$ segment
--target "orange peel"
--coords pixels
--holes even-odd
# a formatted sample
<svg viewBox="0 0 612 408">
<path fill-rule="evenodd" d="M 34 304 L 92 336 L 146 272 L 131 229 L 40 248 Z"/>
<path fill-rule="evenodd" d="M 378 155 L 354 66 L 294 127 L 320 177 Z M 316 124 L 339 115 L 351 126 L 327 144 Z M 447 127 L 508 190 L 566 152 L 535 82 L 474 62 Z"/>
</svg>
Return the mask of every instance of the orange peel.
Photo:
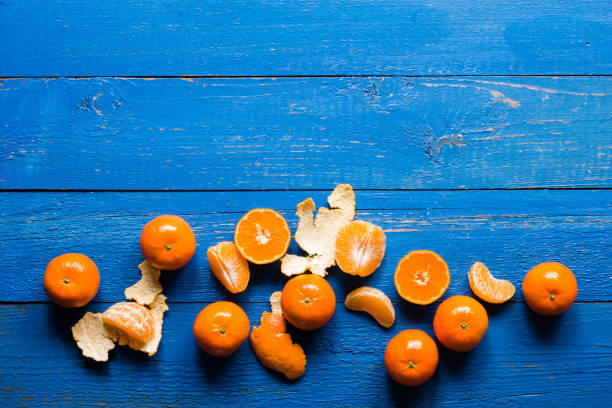
<svg viewBox="0 0 612 408">
<path fill-rule="evenodd" d="M 87 312 L 71 329 L 73 337 L 77 345 L 82 352 L 83 356 L 93 359 L 96 361 L 103 362 L 108 360 L 108 354 L 110 350 L 114 349 L 115 345 L 115 334 L 105 326 L 102 320 L 102 313 L 95 313 Z"/>
<path fill-rule="evenodd" d="M 105 323 L 103 319 L 103 313 L 95 313 L 87 312 L 71 329 L 74 340 L 84 356 L 102 362 L 108 360 L 108 354 L 117 344 L 126 345 L 135 350 L 144 352 L 151 356 L 156 353 L 162 338 L 163 317 L 168 308 L 166 301 L 166 296 L 161 293 L 162 288 L 159 282 L 160 271 L 145 261 L 138 266 L 142 273 L 142 277 L 140 281 L 125 290 L 126 299 L 138 302 L 119 302 L 121 303 L 138 304 L 150 312 L 152 332 L 144 338 L 139 339 L 129 336 L 125 331 Z M 113 304 L 109 309 L 117 305 Z"/>
<path fill-rule="evenodd" d="M 148 261 L 144 261 L 137 266 L 140 269 L 142 276 L 140 280 L 135 284 L 125 289 L 124 294 L 127 300 L 133 300 L 142 305 L 150 305 L 154 301 L 156 296 L 161 293 L 163 289 L 159 281 L 161 271 L 158 269 L 150 265 Z"/>
<path fill-rule="evenodd" d="M 300 218 L 295 235 L 295 241 L 309 256 L 303 256 L 288 254 L 283 257 L 281 263 L 281 272 L 287 276 L 302 274 L 309 270 L 314 274 L 325 277 L 328 269 L 336 264 L 335 253 L 335 245 L 339 230 L 354 219 L 355 211 L 355 195 L 351 185 L 339 183 L 327 199 L 330 208 L 320 207 L 315 218 L 314 213 L 316 206 L 311 197 L 298 204 L 296 214 Z"/>
<path fill-rule="evenodd" d="M 299 344 L 293 343 L 290 334 L 286 333 L 286 323 L 284 318 L 280 309 L 280 292 L 276 292 L 270 297 L 272 312 L 263 312 L 259 328 L 254 326 L 250 336 L 250 344 L 261 364 L 271 369 L 283 373 L 287 379 L 294 380 L 302 376 L 305 371 L 306 362 L 306 358 L 302 348 Z"/>
</svg>

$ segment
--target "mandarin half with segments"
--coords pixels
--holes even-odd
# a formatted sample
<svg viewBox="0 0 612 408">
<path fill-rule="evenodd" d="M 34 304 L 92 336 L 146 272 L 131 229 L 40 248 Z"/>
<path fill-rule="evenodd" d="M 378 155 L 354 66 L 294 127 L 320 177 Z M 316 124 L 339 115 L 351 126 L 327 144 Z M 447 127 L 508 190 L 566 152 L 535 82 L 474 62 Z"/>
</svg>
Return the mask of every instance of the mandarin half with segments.
<svg viewBox="0 0 612 408">
<path fill-rule="evenodd" d="M 47 294 L 52 301 L 59 306 L 67 308 L 74 308 L 83 306 L 90 302 L 96 295 L 99 287 L 100 279 L 98 269 L 94 262 L 85 255 L 72 253 L 68 253 L 59 256 L 50 261 L 46 269 L 43 280 L 43 285 Z"/>
<path fill-rule="evenodd" d="M 404 330 L 391 339 L 388 344 L 384 356 L 384 361 L 386 369 L 390 377 L 400 384 L 408 386 L 417 386 L 422 384 L 431 378 L 435 372 L 438 362 L 438 352 L 437 347 L 433 339 L 426 333 L 420 330 Z"/>
<path fill-rule="evenodd" d="M 478 345 L 486 333 L 488 326 L 488 317 L 485 309 L 479 302 L 472 298 L 467 296 L 454 296 L 447 299 L 439 305 L 434 318 L 433 325 L 436 336 L 441 343 L 447 348 L 451 350 L 464 352 L 472 349 Z"/>
<path fill-rule="evenodd" d="M 212 271 L 215 276 L 226 289 L 232 293 L 238 293 L 244 291 L 248 284 L 250 277 L 249 266 L 247 260 L 242 256 L 233 242 L 225 241 L 207 249 L 207 257 Z"/>
<path fill-rule="evenodd" d="M 536 312 L 543 315 L 557 315 L 563 313 L 571 307 L 577 296 L 577 283 L 574 274 L 565 266 L 559 263 L 553 262 L 547 262 L 536 266 L 528 272 L 523 281 L 522 288 L 525 299 L 530 308 Z"/>
<path fill-rule="evenodd" d="M 385 253 L 386 239 L 383 230 L 379 227 L 373 224 L 363 221 L 352 221 L 339 230 L 335 245 L 335 254 L 336 262 L 342 271 L 351 275 L 355 275 L 363 277 L 371 275 L 378 267 L 381 263 Z"/>
<path fill-rule="evenodd" d="M 255 209 L 246 213 L 238 222 L 235 231 L 234 241 L 238 249 L 244 258 L 253 263 L 258 264 L 266 264 L 271 263 L 281 258 L 286 252 L 289 246 L 291 238 L 290 230 L 286 221 L 280 214 L 271 209 Z"/>
<path fill-rule="evenodd" d="M 152 266 L 158 269 L 165 270 L 176 270 L 186 265 L 195 253 L 196 245 L 195 235 L 187 222 L 179 216 L 171 215 L 162 215 L 148 222 L 143 228 L 140 239 L 140 244 L 143 255 Z"/>
<path fill-rule="evenodd" d="M 449 269 L 445 261 L 433 251 L 425 250 L 417 250 L 409 253 L 401 259 L 395 271 L 394 280 L 395 286 L 400 296 L 404 299 L 412 303 L 422 305 L 431 304 L 442 296 L 448 287 L 450 282 L 450 278 Z"/>
<path fill-rule="evenodd" d="M 475 262 L 472 266 L 468 274 L 470 288 L 479 299 L 491 303 L 502 303 L 513 297 L 515 293 L 515 287 L 510 281 L 506 280 L 497 279 L 493 277 L 486 266 L 479 262 Z"/>
<path fill-rule="evenodd" d="M 202 309 L 196 318 L 193 327 L 193 333 L 199 347 L 207 353 L 214 356 L 224 357 L 233 354 L 244 342 L 248 336 L 250 328 L 249 320 L 246 314 L 241 307 L 232 302 L 224 301 L 221 301 L 210 304 Z"/>
<path fill-rule="evenodd" d="M 130 337 L 143 343 L 146 343 L 152 339 L 154 335 L 154 319 L 150 309 L 135 302 L 119 302 L 108 308 L 102 315 L 102 319 L 105 323 L 122 331 Z"/>
<path fill-rule="evenodd" d="M 281 296 L 281 307 L 285 318 L 294 326 L 303 330 L 311 330 L 319 328 L 326 324 L 334 314 L 336 303 L 335 295 L 329 283 L 323 278 L 317 275 L 311 274 L 305 274 L 296 276 L 288 281 L 283 288 Z"/>
</svg>

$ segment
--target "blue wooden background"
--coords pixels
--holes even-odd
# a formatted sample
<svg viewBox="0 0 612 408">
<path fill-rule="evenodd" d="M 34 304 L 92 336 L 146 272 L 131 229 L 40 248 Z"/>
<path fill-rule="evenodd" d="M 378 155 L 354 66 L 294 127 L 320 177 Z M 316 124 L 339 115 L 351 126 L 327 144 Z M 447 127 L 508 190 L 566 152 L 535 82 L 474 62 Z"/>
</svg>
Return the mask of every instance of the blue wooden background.
<svg viewBox="0 0 612 408">
<path fill-rule="evenodd" d="M 0 406 L 67 406 L 317 406 L 607 406 L 612 392 L 612 244 L 612 3 L 608 1 L 363 1 L 182 1 L 0 0 L 0 236 Z M 239 303 L 256 325 L 270 293 L 285 284 L 277 264 L 252 268 L 252 281 L 245 293 L 230 296 L 211 274 L 204 252 L 209 245 L 232 238 L 235 223 L 249 208 L 270 207 L 279 210 L 296 230 L 295 204 L 310 196 L 320 205 L 336 183 L 351 183 L 357 191 L 357 217 L 381 225 L 387 233 L 387 254 L 379 270 L 368 279 L 358 279 L 333 270 L 329 277 L 339 303 L 335 316 L 323 329 L 307 333 L 291 330 L 307 354 L 306 374 L 294 383 L 260 366 L 247 343 L 230 359 L 211 358 L 199 351 L 190 333 L 193 320 L 204 305 L 224 298 Z M 573 269 L 580 287 L 576 304 L 560 318 L 543 318 L 529 311 L 520 292 L 507 304 L 487 307 L 491 325 L 482 343 L 470 353 L 452 353 L 440 346 L 440 364 L 432 380 L 417 389 L 402 388 L 386 377 L 382 357 L 387 341 L 400 330 L 417 327 L 433 335 L 432 320 L 437 303 L 423 308 L 401 300 L 392 285 L 393 268 L 406 252 L 430 248 L 445 257 L 451 269 L 451 284 L 445 296 L 470 293 L 466 275 L 470 265 L 479 260 L 520 288 L 523 275 L 538 262 L 559 261 Z M 193 226 L 199 244 L 195 257 L 184 270 L 163 273 L 162 282 L 170 303 L 159 352 L 151 358 L 120 347 L 104 365 L 81 358 L 69 331 L 85 310 L 100 311 L 123 298 L 123 289 L 139 278 L 139 232 L 148 219 L 165 212 L 181 215 Z M 63 310 L 48 302 L 41 283 L 47 261 L 64 252 L 84 252 L 100 266 L 101 288 L 93 303 L 79 310 Z M 347 312 L 341 303 L 350 290 L 363 284 L 379 287 L 391 297 L 397 312 L 396 324 L 387 332 L 366 315 Z"/>
</svg>

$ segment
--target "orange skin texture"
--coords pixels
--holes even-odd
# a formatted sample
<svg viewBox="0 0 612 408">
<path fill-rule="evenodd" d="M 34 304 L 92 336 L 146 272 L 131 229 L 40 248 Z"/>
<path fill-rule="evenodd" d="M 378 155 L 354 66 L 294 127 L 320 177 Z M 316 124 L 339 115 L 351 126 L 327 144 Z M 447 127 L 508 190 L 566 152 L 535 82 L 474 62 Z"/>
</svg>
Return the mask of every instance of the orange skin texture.
<svg viewBox="0 0 612 408">
<path fill-rule="evenodd" d="M 326 324 L 331 318 L 335 311 L 336 301 L 335 295 L 330 285 L 325 279 L 313 274 L 303 274 L 290 279 L 285 285 L 282 291 L 281 298 L 281 307 L 285 318 L 294 326 L 302 330 L 311 330 L 319 328 Z"/>
<path fill-rule="evenodd" d="M 150 310 L 146 307 L 134 302 L 119 302 L 108 308 L 102 315 L 102 320 L 107 324 L 121 330 L 130 337 L 143 343 L 150 341 L 154 335 L 154 320 Z"/>
<path fill-rule="evenodd" d="M 404 330 L 391 339 L 388 344 L 384 356 L 384 364 L 389 375 L 392 379 L 400 384 L 407 386 L 417 386 L 422 384 L 432 377 L 437 367 L 439 357 L 437 347 L 433 339 L 426 333 L 420 330 Z"/>
<path fill-rule="evenodd" d="M 547 262 L 536 266 L 528 272 L 523 281 L 522 288 L 525 299 L 530 308 L 539 314 L 552 316 L 561 314 L 570 308 L 573 304 L 576 298 L 578 289 L 576 280 L 574 274 L 566 267 L 560 263 L 552 262 Z"/>
<path fill-rule="evenodd" d="M 99 286 L 100 278 L 98 269 L 94 262 L 85 255 L 73 253 L 67 253 L 59 256 L 50 261 L 47 267 L 44 275 L 43 284 L 45 290 L 51 301 L 60 306 L 66 308 L 71 308 L 82 307 L 91 301 L 97 293 Z"/>
<path fill-rule="evenodd" d="M 282 314 L 264 312 L 262 316 L 260 327 L 254 327 L 250 336 L 250 343 L 257 357 L 263 365 L 269 368 L 282 373 L 290 380 L 294 380 L 300 377 L 305 372 L 306 358 L 302 348 L 299 344 L 293 344 L 290 336 L 286 331 L 286 324 Z"/>
<path fill-rule="evenodd" d="M 208 305 L 199 313 L 195 320 L 193 328 L 193 333 L 197 343 L 201 349 L 212 356 L 225 357 L 234 353 L 244 342 L 249 335 L 250 325 L 248 317 L 240 306 L 232 302 L 224 301 L 220 301 Z"/>
<path fill-rule="evenodd" d="M 473 298 L 466 296 L 454 296 L 447 299 L 439 305 L 434 318 L 433 325 L 436 336 L 441 343 L 447 348 L 454 351 L 466 352 L 472 349 L 478 345 L 486 333 L 488 326 L 488 317 L 486 311 L 482 305 Z"/>
<path fill-rule="evenodd" d="M 176 270 L 186 265 L 195 253 L 196 245 L 195 235 L 187 222 L 180 217 L 173 215 L 162 215 L 148 222 L 143 229 L 140 238 L 140 244 L 143 255 L 152 266 L 158 269 L 165 270 Z"/>
</svg>

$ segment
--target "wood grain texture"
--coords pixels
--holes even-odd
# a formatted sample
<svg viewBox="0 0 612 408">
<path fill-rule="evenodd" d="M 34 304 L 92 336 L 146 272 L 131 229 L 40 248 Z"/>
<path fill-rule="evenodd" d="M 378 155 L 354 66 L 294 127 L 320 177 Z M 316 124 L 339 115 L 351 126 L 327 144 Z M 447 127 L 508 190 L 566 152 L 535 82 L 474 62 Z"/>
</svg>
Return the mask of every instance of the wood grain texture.
<svg viewBox="0 0 612 408">
<path fill-rule="evenodd" d="M 609 136 L 612 132 L 612 78 L 376 78 L 160 79 L 54 79 L 0 80 L 0 189 L 216 189 L 327 189 L 339 182 L 348 182 L 356 188 L 381 189 L 518 188 L 541 187 L 611 187 L 612 148 Z"/>
<path fill-rule="evenodd" d="M 322 75 L 391 74 L 407 75 L 508 74 L 610 74 L 612 67 L 612 6 L 608 0 L 581 0 L 572 2 L 511 0 L 458 2 L 443 0 L 421 1 L 332 0 L 326 1 L 183 1 L 143 2 L 138 0 L 93 2 L 85 0 L 67 2 L 59 1 L 5 0 L 0 3 L 0 76 L 179 75 Z"/>
<path fill-rule="evenodd" d="M 436 307 L 411 307 L 405 303 L 395 304 L 398 320 L 388 332 L 382 329 L 366 314 L 348 312 L 341 304 L 327 326 L 313 332 L 293 332 L 293 339 L 303 345 L 307 358 L 306 373 L 293 384 L 261 366 L 246 342 L 230 359 L 209 358 L 198 349 L 192 336 L 192 323 L 204 304 L 171 304 L 164 322 L 163 337 L 158 354 L 149 358 L 140 353 L 122 348 L 111 353 L 109 363 L 98 364 L 82 358 L 70 335 L 70 327 L 82 314 L 83 310 L 65 311 L 48 304 L 0 305 L 0 332 L 3 336 L 0 351 L 0 403 L 12 407 L 42 405 L 147 407 L 156 406 L 300 406 L 307 399 L 311 406 L 406 406 L 407 401 L 418 406 L 540 406 L 545 407 L 604 406 L 612 390 L 608 375 L 612 367 L 612 328 L 609 324 L 612 303 L 578 303 L 559 318 L 544 318 L 531 313 L 525 304 L 509 304 L 489 309 L 490 325 L 484 340 L 470 353 L 449 352 L 439 345 L 440 359 L 436 375 L 423 386 L 413 389 L 396 385 L 386 375 L 383 363 L 384 350 L 389 339 L 401 330 L 415 327 L 433 335 L 431 324 Z M 270 306 L 256 303 L 242 304 L 252 324 L 259 325 L 260 314 Z M 89 309 L 102 312 L 109 304 L 94 304 Z"/>
<path fill-rule="evenodd" d="M 544 191 L 357 191 L 357 218 L 377 223 L 387 232 L 387 253 L 379 270 L 369 278 L 361 279 L 332 270 L 329 279 L 340 302 L 351 289 L 364 284 L 382 289 L 395 301 L 400 301 L 393 284 L 393 274 L 398 261 L 411 250 L 428 249 L 436 251 L 448 262 L 451 272 L 449 295 L 470 293 L 466 274 L 474 261 L 486 263 L 494 275 L 511 280 L 517 288 L 516 300 L 522 300 L 520 286 L 525 273 L 541 261 L 560 261 L 574 271 L 579 285 L 578 301 L 612 301 L 612 272 L 609 261 L 612 255 L 609 239 L 612 233 L 612 191 Z M 0 241 L 0 269 L 4 277 L 0 282 L 0 302 L 48 301 L 42 286 L 42 277 L 47 264 L 53 257 L 66 252 L 84 253 L 96 261 L 101 273 L 101 286 L 96 301 L 117 301 L 123 298 L 123 290 L 141 277 L 136 265 L 142 260 L 139 244 L 140 231 L 147 221 L 159 214 L 174 213 L 182 216 L 193 226 L 198 245 L 194 259 L 183 269 L 176 272 L 163 272 L 164 289 L 170 301 L 191 302 L 209 302 L 222 299 L 228 294 L 211 273 L 205 253 L 207 248 L 222 240 L 232 240 L 236 223 L 246 211 L 260 206 L 278 209 L 288 220 L 293 234 L 297 225 L 295 206 L 306 197 L 313 197 L 317 205 L 323 205 L 329 191 L 301 191 L 297 192 L 182 192 L 118 193 L 108 192 L 0 193 L 0 236 L 7 237 Z M 280 265 L 276 263 L 263 267 L 251 266 L 251 282 L 246 291 L 230 298 L 243 302 L 265 302 L 273 291 L 281 289 L 286 279 L 280 272 Z M 299 253 L 299 249 L 293 241 L 289 252 Z"/>
</svg>

